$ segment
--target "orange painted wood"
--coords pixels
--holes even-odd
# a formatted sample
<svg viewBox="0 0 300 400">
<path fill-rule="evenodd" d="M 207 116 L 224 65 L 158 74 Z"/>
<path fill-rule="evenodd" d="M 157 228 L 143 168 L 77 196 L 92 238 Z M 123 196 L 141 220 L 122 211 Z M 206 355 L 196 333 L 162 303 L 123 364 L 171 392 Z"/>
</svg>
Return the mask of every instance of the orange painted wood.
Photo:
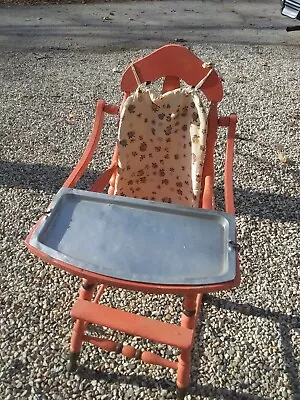
<svg viewBox="0 0 300 400">
<path fill-rule="evenodd" d="M 194 295 L 189 295 L 185 296 L 183 303 L 183 307 L 185 311 L 195 312 L 195 314 L 191 316 L 187 316 L 184 312 L 182 312 L 181 319 L 181 326 L 185 328 L 192 329 L 192 331 L 195 327 L 196 317 L 196 311 L 197 305 L 196 303 L 197 299 L 197 295 L 193 294 Z"/>
<path fill-rule="evenodd" d="M 102 284 L 98 290 L 93 300 L 94 303 L 98 303 L 106 288 L 106 286 Z"/>
<path fill-rule="evenodd" d="M 166 76 L 163 86 L 162 93 L 167 93 L 165 92 L 171 91 L 175 89 L 180 87 L 180 81 L 178 77 L 176 76 Z"/>
<path fill-rule="evenodd" d="M 233 168 L 234 146 L 234 141 L 237 119 L 237 114 L 231 114 L 229 118 L 229 122 L 227 142 L 226 150 L 225 163 L 224 185 L 225 207 L 226 212 L 230 213 L 234 215 L 235 211 L 234 206 L 233 180 L 232 174 Z"/>
<path fill-rule="evenodd" d="M 111 166 L 102 174 L 101 174 L 90 188 L 90 191 L 95 192 L 102 192 L 105 188 L 110 182 L 111 177 L 113 176 L 117 169 L 117 163 L 115 163 L 115 164 Z"/>
<path fill-rule="evenodd" d="M 201 309 L 201 306 L 203 297 L 203 293 L 199 293 L 197 294 L 196 303 L 196 321 L 198 316 L 198 315 Z"/>
<path fill-rule="evenodd" d="M 101 348 L 102 349 L 106 351 L 111 352 L 115 351 L 117 346 L 117 343 L 111 340 L 103 338 L 99 338 L 88 335 L 84 335 L 83 338 L 84 341 L 91 344 Z"/>
<path fill-rule="evenodd" d="M 213 208 L 213 180 L 212 176 L 206 176 L 205 178 L 203 192 L 202 203 L 202 207 L 203 209 L 212 210 Z"/>
<path fill-rule="evenodd" d="M 181 326 L 190 329 L 193 333 L 194 337 L 196 324 L 200 310 L 203 294 L 193 295 L 189 294 L 185 296 L 183 303 L 183 309 L 190 312 L 195 311 L 194 315 L 189 316 L 182 312 L 181 319 Z M 177 369 L 176 383 L 178 388 L 185 388 L 189 385 L 191 366 L 191 355 L 192 345 L 190 348 L 182 350 L 178 358 Z"/>
<path fill-rule="evenodd" d="M 75 353 L 79 353 L 81 349 L 82 345 L 83 338 L 83 334 L 86 324 L 85 326 L 85 321 L 77 320 L 74 325 L 71 337 L 70 346 L 70 351 Z"/>
<path fill-rule="evenodd" d="M 214 157 L 215 145 L 217 138 L 218 120 L 218 116 L 217 103 L 212 102 L 210 108 L 208 116 L 207 140 L 206 145 L 206 152 L 202 176 L 202 182 L 203 192 L 202 196 L 200 200 L 200 208 L 213 209 L 213 202 L 214 194 L 213 196 L 214 176 Z M 203 202 L 205 196 L 205 206 Z"/>
<path fill-rule="evenodd" d="M 82 345 L 83 338 L 84 332 L 88 325 L 86 321 L 82 320 L 76 320 L 75 324 L 73 329 L 71 338 L 70 351 L 75 353 L 79 353 Z M 83 286 L 81 286 L 79 290 L 79 299 L 89 302 L 91 301 L 93 294 L 93 289 L 91 290 L 85 290 Z M 88 285 L 91 283 L 87 280 L 83 278 L 83 283 L 84 285 Z"/>
<path fill-rule="evenodd" d="M 212 103 L 209 110 L 208 119 L 207 137 L 206 150 L 206 155 L 203 170 L 203 179 L 204 181 L 206 176 L 210 176 L 214 179 L 214 155 L 215 145 L 217 138 L 218 120 L 218 116 L 217 103 Z"/>
<path fill-rule="evenodd" d="M 191 346 L 192 340 L 192 331 L 188 329 L 175 325 L 166 323 L 135 314 L 93 303 L 78 299 L 72 308 L 71 315 L 74 318 L 87 321 L 99 325 L 105 326 L 112 329 L 124 332 L 131 335 L 146 338 L 153 341 L 166 344 L 183 349 Z"/>
<path fill-rule="evenodd" d="M 151 81 L 152 82 L 160 78 L 170 76 L 179 78 L 183 80 L 188 84 L 195 87 L 204 77 L 207 73 L 208 69 L 203 67 L 203 61 L 198 58 L 186 48 L 179 45 L 171 44 L 162 47 L 148 55 L 135 62 L 134 66 L 141 82 Z M 222 82 L 214 70 L 201 88 L 202 91 L 209 101 L 219 102 L 223 97 Z M 129 66 L 122 77 L 121 84 L 121 91 L 131 93 L 138 87 L 131 67 Z"/>
<path fill-rule="evenodd" d="M 218 121 L 218 125 L 222 127 L 228 127 L 230 122 L 230 118 L 228 117 L 219 117 Z"/>
<path fill-rule="evenodd" d="M 181 351 L 181 353 L 178 358 L 178 363 L 176 381 L 176 386 L 181 389 L 188 387 L 190 379 L 191 363 L 191 349 L 186 349 Z"/>
<path fill-rule="evenodd" d="M 153 353 L 144 350 L 141 354 L 141 361 L 151 364 L 158 365 L 177 370 L 177 363 L 164 358 L 160 356 Z M 89 335 L 84 335 L 83 340 L 100 348 L 106 351 L 116 351 L 117 343 L 111 340 L 107 339 L 94 337 Z M 121 354 L 128 358 L 135 358 L 136 350 L 134 347 L 128 345 L 124 345 L 122 349 Z"/>
<path fill-rule="evenodd" d="M 109 181 L 109 185 L 110 185 L 108 192 L 108 194 L 114 195 L 115 186 L 115 182 L 117 173 L 117 167 L 114 172 Z M 118 163 L 118 146 L 116 143 L 115 147 L 114 152 L 112 159 L 112 164 L 117 165 Z"/>
<path fill-rule="evenodd" d="M 102 100 L 98 100 L 96 108 L 96 114 L 93 129 L 87 145 L 83 154 L 81 158 L 72 172 L 63 185 L 63 187 L 69 188 L 73 188 L 84 173 L 88 165 L 92 159 L 94 153 L 100 137 L 104 118 L 104 112 L 105 102 Z"/>
<path fill-rule="evenodd" d="M 142 353 L 141 360 L 144 362 L 149 364 L 160 365 L 164 367 L 169 368 L 176 370 L 177 368 L 177 363 L 170 360 L 164 358 L 158 355 L 154 354 L 146 351 Z"/>
<path fill-rule="evenodd" d="M 112 105 L 110 104 L 106 104 L 104 107 L 104 111 L 109 114 L 113 115 L 117 115 L 119 112 L 119 107 L 117 105 L 113 104 Z"/>
</svg>

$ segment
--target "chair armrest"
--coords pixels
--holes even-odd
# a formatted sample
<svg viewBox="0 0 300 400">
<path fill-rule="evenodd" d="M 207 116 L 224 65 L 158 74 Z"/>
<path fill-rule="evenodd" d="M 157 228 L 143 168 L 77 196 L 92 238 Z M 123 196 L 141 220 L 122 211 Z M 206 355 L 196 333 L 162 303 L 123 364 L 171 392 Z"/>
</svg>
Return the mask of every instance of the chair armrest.
<svg viewBox="0 0 300 400">
<path fill-rule="evenodd" d="M 92 158 L 99 140 L 104 119 L 105 103 L 103 100 L 98 100 L 96 107 L 96 112 L 95 119 L 92 131 L 85 149 L 82 156 L 73 170 L 69 176 L 64 183 L 62 187 L 70 188 L 74 188 L 79 179 L 81 178 L 85 171 Z"/>
<path fill-rule="evenodd" d="M 234 204 L 233 181 L 233 168 L 234 146 L 234 140 L 236 128 L 237 118 L 237 114 L 231 114 L 229 117 L 227 141 L 225 163 L 224 188 L 225 204 L 225 208 L 226 212 L 234 215 L 235 211 Z"/>
</svg>

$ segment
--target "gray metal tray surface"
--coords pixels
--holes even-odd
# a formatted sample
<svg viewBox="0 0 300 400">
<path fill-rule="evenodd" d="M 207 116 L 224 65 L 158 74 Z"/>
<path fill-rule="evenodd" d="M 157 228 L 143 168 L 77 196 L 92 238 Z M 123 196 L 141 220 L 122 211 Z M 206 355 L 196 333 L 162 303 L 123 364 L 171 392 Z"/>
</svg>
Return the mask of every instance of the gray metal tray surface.
<svg viewBox="0 0 300 400">
<path fill-rule="evenodd" d="M 168 204 L 96 193 L 81 190 L 61 188 L 54 198 L 30 240 L 30 245 L 42 251 L 53 258 L 92 272 L 120 279 L 147 283 L 183 285 L 198 285 L 218 283 L 233 280 L 236 273 L 236 253 L 234 244 L 235 238 L 235 220 L 232 215 L 222 212 L 203 210 Z"/>
</svg>

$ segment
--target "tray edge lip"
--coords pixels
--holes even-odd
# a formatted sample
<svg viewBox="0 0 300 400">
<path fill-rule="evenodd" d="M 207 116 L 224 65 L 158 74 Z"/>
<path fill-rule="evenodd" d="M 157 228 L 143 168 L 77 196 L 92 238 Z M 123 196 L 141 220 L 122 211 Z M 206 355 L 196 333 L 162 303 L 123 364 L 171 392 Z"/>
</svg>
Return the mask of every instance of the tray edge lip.
<svg viewBox="0 0 300 400">
<path fill-rule="evenodd" d="M 136 204 L 145 205 L 147 202 L 155 206 L 156 209 L 168 210 L 172 207 L 174 211 L 178 209 L 183 211 L 185 210 L 192 214 L 203 214 L 203 213 L 220 216 L 221 214 L 228 222 L 228 236 L 229 240 L 235 240 L 236 225 L 234 216 L 223 211 L 209 210 L 194 208 L 172 204 L 168 204 L 144 200 L 140 199 L 126 198 L 119 196 L 109 195 L 104 193 L 92 192 L 86 190 L 67 188 L 62 187 L 55 195 L 49 205 L 46 211 L 51 211 L 61 200 L 64 196 L 68 195 L 83 196 L 91 198 L 102 198 L 111 199 L 112 202 L 116 204 Z M 70 264 L 75 267 L 96 273 L 102 275 L 131 282 L 135 282 L 134 278 L 130 279 L 120 278 L 116 276 L 107 275 L 97 272 L 95 265 L 87 263 L 89 269 L 83 268 L 80 261 L 56 250 L 40 242 L 38 238 L 46 224 L 49 215 L 43 215 L 30 238 L 29 245 L 41 251 L 55 260 Z M 234 268 L 228 269 L 226 273 L 222 275 L 222 280 L 218 280 L 216 275 L 208 280 L 203 278 L 196 283 L 157 283 L 146 281 L 138 281 L 142 283 L 158 285 L 186 285 L 197 286 L 215 284 L 227 282 L 235 279 L 236 275 L 236 261 L 230 263 L 229 261 L 230 253 L 235 261 L 236 259 L 237 252 L 228 250 L 227 256 L 228 258 L 228 264 L 232 264 Z"/>
<path fill-rule="evenodd" d="M 202 208 L 190 207 L 182 205 L 172 204 L 148 200 L 106 194 L 107 193 L 93 192 L 89 191 L 80 189 L 66 188 L 62 187 L 54 196 L 51 201 L 47 209 L 47 210 L 51 211 L 61 199 L 62 197 L 71 194 L 80 197 L 87 197 L 93 199 L 100 198 L 98 199 L 106 200 L 105 202 L 108 203 L 110 202 L 114 204 L 121 205 L 125 204 L 132 205 L 138 205 L 142 206 L 147 204 L 153 206 L 151 207 L 155 209 L 181 211 L 180 214 L 184 214 L 184 210 L 189 214 L 205 214 L 210 215 L 221 216 L 229 221 L 230 225 L 236 226 L 236 222 L 235 217 L 231 214 L 224 211 L 203 209 Z M 105 199 L 111 199 L 108 201 Z"/>
</svg>

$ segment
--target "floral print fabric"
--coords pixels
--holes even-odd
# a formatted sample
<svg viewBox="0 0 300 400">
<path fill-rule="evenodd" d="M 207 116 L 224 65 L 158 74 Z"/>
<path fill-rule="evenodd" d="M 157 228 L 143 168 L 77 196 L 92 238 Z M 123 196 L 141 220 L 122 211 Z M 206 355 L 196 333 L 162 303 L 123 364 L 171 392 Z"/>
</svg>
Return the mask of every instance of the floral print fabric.
<svg viewBox="0 0 300 400">
<path fill-rule="evenodd" d="M 188 90 L 178 89 L 168 92 L 156 98 L 149 90 L 139 88 L 126 99 L 120 118 L 120 123 L 118 135 L 118 148 L 119 152 L 118 169 L 115 186 L 115 195 L 131 197 L 189 206 L 198 207 L 201 190 L 202 172 L 205 154 L 207 127 L 207 116 L 197 91 L 192 89 Z"/>
</svg>

